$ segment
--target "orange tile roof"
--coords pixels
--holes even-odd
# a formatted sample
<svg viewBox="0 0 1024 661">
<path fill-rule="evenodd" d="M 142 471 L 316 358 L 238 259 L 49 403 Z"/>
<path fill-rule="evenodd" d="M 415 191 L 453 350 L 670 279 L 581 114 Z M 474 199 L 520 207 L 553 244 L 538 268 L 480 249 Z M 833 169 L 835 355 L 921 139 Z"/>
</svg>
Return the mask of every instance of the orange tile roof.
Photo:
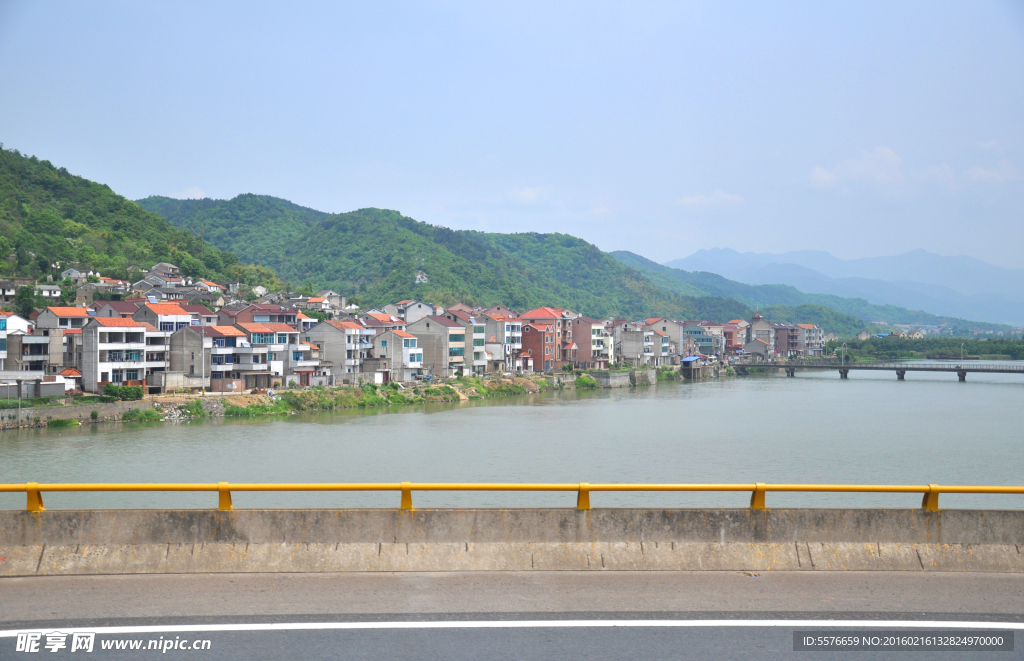
<svg viewBox="0 0 1024 661">
<path fill-rule="evenodd" d="M 51 307 L 53 306 L 45 308 L 54 314 L 60 317 L 85 317 L 89 316 L 86 308 L 80 307 Z"/>
<path fill-rule="evenodd" d="M 817 327 L 813 324 L 798 324 L 796 325 L 800 328 L 807 329 L 814 329 Z"/>
<path fill-rule="evenodd" d="M 650 325 L 657 322 L 662 320 L 662 318 L 648 318 L 644 321 L 646 325 Z"/>
<path fill-rule="evenodd" d="M 301 312 L 297 312 L 297 319 L 312 319 L 312 317 L 310 317 Z"/>
<path fill-rule="evenodd" d="M 404 338 L 414 338 L 417 337 L 405 331 L 397 329 L 391 331 L 397 336 Z"/>
<path fill-rule="evenodd" d="M 541 307 L 522 314 L 520 318 L 561 318 L 563 309 L 559 308 Z"/>
<path fill-rule="evenodd" d="M 246 337 L 246 334 L 241 330 L 232 326 L 211 326 L 207 327 L 194 327 L 197 328 L 208 328 L 220 335 L 227 337 Z"/>
<path fill-rule="evenodd" d="M 143 327 L 143 324 L 130 318 L 112 317 L 94 317 L 93 320 L 102 326 L 107 327 Z"/>
<path fill-rule="evenodd" d="M 298 331 L 294 328 L 286 324 L 280 323 L 266 323 L 262 325 L 275 332 L 292 333 L 297 333 Z"/>
<path fill-rule="evenodd" d="M 259 323 L 238 323 L 236 326 L 250 333 L 269 333 L 274 331 L 266 325 Z"/>
<path fill-rule="evenodd" d="M 404 324 L 405 322 L 400 319 L 389 314 L 383 313 L 367 313 L 366 317 L 367 316 L 379 322 L 388 324 L 395 323 Z"/>
<path fill-rule="evenodd" d="M 400 301 L 395 305 L 411 304 L 410 303 L 416 302 L 415 301 L 411 299 L 408 299 Z"/>
<path fill-rule="evenodd" d="M 80 328 L 76 328 L 78 329 L 64 329 L 64 335 L 67 335 L 82 334 L 82 329 Z"/>
<path fill-rule="evenodd" d="M 334 327 L 341 330 L 352 329 L 364 330 L 366 328 L 356 322 L 346 321 L 329 320 L 324 322 Z"/>
<path fill-rule="evenodd" d="M 737 324 L 742 323 L 743 320 L 737 319 L 733 319 L 735 320 L 731 320 L 728 322 L 726 323 L 733 324 Z"/>
<path fill-rule="evenodd" d="M 59 375 L 64 376 L 72 376 L 79 377 L 83 374 L 78 370 L 74 368 L 69 367 L 59 372 Z"/>
<path fill-rule="evenodd" d="M 308 303 L 321 303 L 325 302 L 326 299 L 321 297 L 312 297 L 308 299 Z"/>
<path fill-rule="evenodd" d="M 147 303 L 144 307 L 148 308 L 158 315 L 167 316 L 179 315 L 184 316 L 191 316 L 189 312 L 176 303 Z"/>
</svg>

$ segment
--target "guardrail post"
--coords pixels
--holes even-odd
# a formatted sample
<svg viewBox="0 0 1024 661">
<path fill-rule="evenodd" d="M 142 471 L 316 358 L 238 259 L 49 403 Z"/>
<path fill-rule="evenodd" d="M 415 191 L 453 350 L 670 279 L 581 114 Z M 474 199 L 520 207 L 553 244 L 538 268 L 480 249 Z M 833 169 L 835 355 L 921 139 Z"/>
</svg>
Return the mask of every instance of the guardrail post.
<svg viewBox="0 0 1024 661">
<path fill-rule="evenodd" d="M 922 508 L 927 511 L 939 511 L 939 496 L 938 485 L 932 484 L 928 484 L 928 491 L 924 492 L 922 503 Z"/>
<path fill-rule="evenodd" d="M 765 502 L 765 483 L 756 483 L 751 498 L 750 505 L 751 509 L 762 510 L 766 509 Z"/>
<path fill-rule="evenodd" d="M 407 482 L 401 482 L 401 500 L 400 509 L 407 510 L 412 510 L 414 509 L 412 501 L 411 488 L 411 483 Z"/>
<path fill-rule="evenodd" d="M 591 510 L 590 497 L 589 483 L 581 482 L 579 485 L 578 496 L 576 509 L 581 510 Z"/>
<path fill-rule="evenodd" d="M 232 497 L 229 488 L 229 484 L 226 482 L 219 482 L 218 487 L 219 499 L 218 510 L 223 511 L 229 511 L 233 509 Z"/>
<path fill-rule="evenodd" d="M 27 502 L 27 511 L 34 512 L 39 512 L 45 510 L 42 497 L 41 492 L 38 488 L 38 483 L 32 482 L 26 484 Z"/>
</svg>

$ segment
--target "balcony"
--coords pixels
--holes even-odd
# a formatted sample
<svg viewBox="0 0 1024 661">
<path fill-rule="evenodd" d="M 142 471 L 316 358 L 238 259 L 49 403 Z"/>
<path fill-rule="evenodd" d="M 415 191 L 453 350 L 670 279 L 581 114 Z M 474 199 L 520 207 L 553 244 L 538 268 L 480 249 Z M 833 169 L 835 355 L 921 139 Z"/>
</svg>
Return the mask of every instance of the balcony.
<svg viewBox="0 0 1024 661">
<path fill-rule="evenodd" d="M 253 372 L 256 371 L 267 371 L 270 366 L 266 363 L 235 363 L 229 367 L 235 371 Z"/>
</svg>

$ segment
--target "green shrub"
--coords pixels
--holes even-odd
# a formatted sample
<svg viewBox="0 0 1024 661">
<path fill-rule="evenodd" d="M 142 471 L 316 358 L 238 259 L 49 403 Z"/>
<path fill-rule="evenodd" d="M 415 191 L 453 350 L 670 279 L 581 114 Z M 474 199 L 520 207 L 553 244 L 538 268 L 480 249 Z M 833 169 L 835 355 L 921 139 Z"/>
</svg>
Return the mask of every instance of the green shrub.
<svg viewBox="0 0 1024 661">
<path fill-rule="evenodd" d="M 104 386 L 104 395 L 111 397 L 117 398 L 119 395 L 120 388 L 116 385 L 112 383 L 105 383 Z"/>
<path fill-rule="evenodd" d="M 77 427 L 80 423 L 75 419 L 58 419 L 56 420 L 52 420 L 48 422 L 48 427 L 53 428 L 58 428 Z"/>
<path fill-rule="evenodd" d="M 583 374 L 576 378 L 575 384 L 576 388 L 592 389 L 598 387 L 598 381 L 592 377 L 586 374 Z"/>
<path fill-rule="evenodd" d="M 154 409 L 145 409 L 137 408 L 135 409 L 131 409 L 122 415 L 122 420 L 128 422 L 139 422 L 158 421 L 162 419 L 162 414 L 158 411 Z"/>
<path fill-rule="evenodd" d="M 121 400 L 132 401 L 141 400 L 144 395 L 144 390 L 142 386 L 122 386 L 119 390 L 119 396 Z"/>
<path fill-rule="evenodd" d="M 94 410 L 90 412 L 90 418 L 93 420 L 97 420 L 99 416 L 98 411 Z"/>
<path fill-rule="evenodd" d="M 201 418 L 205 416 L 206 412 L 202 402 L 198 399 L 194 399 L 178 407 L 182 410 L 189 413 L 192 417 Z"/>
</svg>

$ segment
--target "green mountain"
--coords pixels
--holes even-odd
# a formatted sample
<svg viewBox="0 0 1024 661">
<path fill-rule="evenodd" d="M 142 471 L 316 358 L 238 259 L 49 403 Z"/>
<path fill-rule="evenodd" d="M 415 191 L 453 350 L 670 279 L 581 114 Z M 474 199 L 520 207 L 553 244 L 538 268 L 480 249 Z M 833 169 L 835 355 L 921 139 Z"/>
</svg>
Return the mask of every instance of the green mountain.
<svg viewBox="0 0 1024 661">
<path fill-rule="evenodd" d="M 642 276 L 581 239 L 562 234 L 497 234 L 453 230 L 419 222 L 391 210 L 371 209 L 328 215 L 272 197 L 246 194 L 230 200 L 173 200 L 156 196 L 137 201 L 141 207 L 164 215 L 176 227 L 188 230 L 226 250 L 237 252 L 243 261 L 261 261 L 292 284 L 334 288 L 372 307 L 412 297 L 448 305 L 459 300 L 471 304 L 501 304 L 521 309 L 557 304 L 598 317 L 620 315 L 632 318 L 653 315 L 693 318 L 730 318 L 750 313 L 746 306 L 726 298 L 681 296 L 652 285 Z"/>
<path fill-rule="evenodd" d="M 666 290 L 689 296 L 715 296 L 732 298 L 754 308 L 759 308 L 768 317 L 767 311 L 782 306 L 786 308 L 812 306 L 827 308 L 869 322 L 878 321 L 894 324 L 970 326 L 975 329 L 1000 329 L 1008 327 L 1002 325 L 967 321 L 889 305 L 875 305 L 861 298 L 847 298 L 829 294 L 807 294 L 787 285 L 751 285 L 729 280 L 717 274 L 706 272 L 691 272 L 662 265 L 628 251 L 616 251 L 609 254 L 617 260 L 641 273 L 652 283 Z M 787 320 L 780 317 L 769 317 L 777 321 Z M 823 328 L 828 326 L 810 320 Z"/>
<path fill-rule="evenodd" d="M 224 280 L 237 280 L 273 286 L 276 282 L 275 274 L 263 268 L 242 265 L 234 254 L 220 250 L 187 231 L 176 229 L 162 217 L 113 192 L 109 187 L 71 174 L 45 160 L 0 148 L 0 275 L 38 278 L 57 274 L 69 265 L 95 269 L 110 277 L 130 278 L 135 268 L 146 268 L 160 261 L 173 261 L 186 275 Z"/>
</svg>

